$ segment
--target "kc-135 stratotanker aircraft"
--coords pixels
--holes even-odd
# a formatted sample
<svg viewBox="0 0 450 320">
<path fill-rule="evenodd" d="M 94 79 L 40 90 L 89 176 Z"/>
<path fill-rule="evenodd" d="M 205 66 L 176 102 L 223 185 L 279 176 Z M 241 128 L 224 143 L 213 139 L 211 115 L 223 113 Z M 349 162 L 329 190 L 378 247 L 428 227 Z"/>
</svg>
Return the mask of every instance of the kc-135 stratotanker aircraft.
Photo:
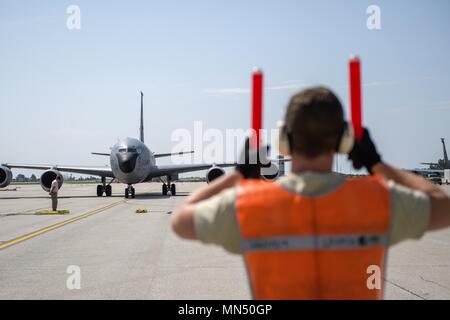
<svg viewBox="0 0 450 320">
<path fill-rule="evenodd" d="M 445 138 L 441 138 L 441 140 L 443 151 L 443 159 L 439 159 L 438 161 L 433 163 L 428 162 L 420 163 L 423 165 L 428 165 L 429 167 L 430 168 L 422 169 L 417 169 L 407 170 L 417 174 L 426 176 L 430 174 L 438 174 L 442 176 L 445 175 L 445 171 L 450 170 L 450 162 L 448 158 L 445 142 Z"/>
<path fill-rule="evenodd" d="M 143 111 L 143 94 L 141 91 L 140 140 L 132 138 L 126 138 L 118 141 L 111 149 L 111 153 L 91 153 L 95 155 L 109 156 L 110 160 L 110 167 L 94 167 L 47 165 L 13 164 L 8 163 L 0 165 L 0 188 L 7 187 L 12 180 L 11 168 L 32 169 L 45 170 L 40 178 L 40 184 L 45 191 L 49 192 L 52 181 L 58 176 L 61 176 L 59 188 L 63 183 L 63 178 L 61 172 L 65 172 L 92 175 L 101 177 L 102 184 L 97 186 L 97 196 L 112 196 L 112 190 L 111 183 L 117 181 L 128 185 L 125 190 L 125 198 L 135 198 L 135 190 L 133 185 L 158 179 L 162 182 L 162 194 L 167 195 L 169 191 L 171 195 L 176 195 L 176 185 L 171 181 L 175 180 L 179 173 L 207 170 L 206 179 L 208 183 L 224 174 L 224 167 L 236 166 L 236 163 L 211 164 L 190 164 L 168 165 L 156 165 L 156 159 L 158 158 L 189 153 L 193 153 L 193 151 L 183 152 L 173 154 L 169 153 L 159 154 L 151 152 L 144 142 Z M 275 163 L 271 163 L 271 173 L 276 172 L 277 174 L 266 175 L 265 178 L 272 179 L 278 175 L 278 167 Z M 112 178 L 107 184 L 106 178 Z"/>
</svg>

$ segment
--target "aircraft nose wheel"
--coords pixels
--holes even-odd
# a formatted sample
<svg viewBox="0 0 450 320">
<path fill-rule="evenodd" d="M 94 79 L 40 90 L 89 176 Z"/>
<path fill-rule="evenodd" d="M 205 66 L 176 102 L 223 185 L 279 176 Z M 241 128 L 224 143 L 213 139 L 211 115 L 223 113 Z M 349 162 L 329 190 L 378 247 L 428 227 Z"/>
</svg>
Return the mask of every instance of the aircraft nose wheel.
<svg viewBox="0 0 450 320">
<path fill-rule="evenodd" d="M 176 185 L 174 184 L 172 184 L 170 188 L 171 190 L 171 195 L 174 196 L 176 195 Z"/>
<path fill-rule="evenodd" d="M 129 199 L 127 198 L 130 198 L 128 197 L 135 198 L 135 189 L 131 186 L 130 186 L 125 189 L 125 198 Z"/>
<path fill-rule="evenodd" d="M 168 192 L 168 188 L 166 184 L 163 184 L 162 187 L 162 195 L 166 196 Z"/>
</svg>

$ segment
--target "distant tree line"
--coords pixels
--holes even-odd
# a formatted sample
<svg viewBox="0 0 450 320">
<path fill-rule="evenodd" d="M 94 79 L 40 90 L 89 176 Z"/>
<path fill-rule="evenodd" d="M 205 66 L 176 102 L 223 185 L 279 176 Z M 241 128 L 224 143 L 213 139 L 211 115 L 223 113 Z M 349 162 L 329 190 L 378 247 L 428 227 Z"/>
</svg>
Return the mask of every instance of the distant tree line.
<svg viewBox="0 0 450 320">
<path fill-rule="evenodd" d="M 37 178 L 35 174 L 33 174 L 29 177 L 28 177 L 23 174 L 18 174 L 13 180 L 13 182 L 20 183 L 31 183 L 38 182 L 40 178 Z M 82 176 L 76 177 L 71 174 L 69 175 L 64 175 L 63 177 L 65 182 L 76 181 L 98 181 L 99 179 L 100 178 L 94 176 L 84 177 Z"/>
<path fill-rule="evenodd" d="M 22 174 L 18 174 L 13 180 L 13 182 L 36 182 L 38 181 L 37 177 L 33 174 L 29 177 L 26 177 L 26 176 Z"/>
</svg>

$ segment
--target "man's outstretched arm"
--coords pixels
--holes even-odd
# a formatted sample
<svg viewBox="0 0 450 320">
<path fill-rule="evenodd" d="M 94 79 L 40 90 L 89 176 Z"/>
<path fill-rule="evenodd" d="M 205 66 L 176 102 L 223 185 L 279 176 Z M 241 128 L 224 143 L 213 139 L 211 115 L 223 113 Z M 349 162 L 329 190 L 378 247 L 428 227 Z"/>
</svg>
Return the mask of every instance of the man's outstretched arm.
<svg viewBox="0 0 450 320">
<path fill-rule="evenodd" d="M 179 236 L 186 239 L 197 240 L 194 223 L 194 214 L 195 204 L 201 201 L 208 199 L 226 189 L 234 187 L 242 179 L 242 175 L 238 172 L 234 171 L 216 179 L 210 184 L 196 191 L 186 199 L 180 207 L 171 218 L 171 225 L 174 232 Z"/>
<path fill-rule="evenodd" d="M 450 226 L 450 198 L 442 189 L 423 178 L 412 173 L 404 171 L 384 163 L 376 163 L 372 168 L 373 172 L 382 175 L 388 179 L 393 181 L 398 184 L 414 190 L 421 191 L 429 196 L 431 205 L 430 220 L 428 228 L 429 231 L 445 228 Z"/>
<path fill-rule="evenodd" d="M 195 231 L 194 218 L 194 210 L 197 203 L 210 198 L 218 194 L 224 190 L 234 187 L 238 184 L 241 179 L 259 179 L 261 174 L 260 170 L 263 165 L 261 159 L 266 157 L 269 149 L 267 146 L 262 146 L 258 149 L 252 149 L 248 137 L 241 153 L 239 163 L 236 167 L 235 171 L 220 177 L 207 186 L 195 192 L 185 200 L 177 212 L 173 215 L 171 220 L 172 228 L 176 234 L 183 238 L 196 240 L 197 236 Z M 257 160 L 256 163 L 251 162 L 253 159 Z"/>
<path fill-rule="evenodd" d="M 427 230 L 435 230 L 448 227 L 450 226 L 450 197 L 441 189 L 424 178 L 383 163 L 368 130 L 365 127 L 362 140 L 356 141 L 353 149 L 349 156 L 353 163 L 353 166 L 357 169 L 364 167 L 371 173 L 377 173 L 398 184 L 406 187 L 410 189 L 420 191 L 424 193 L 429 197 L 431 206 L 429 224 Z"/>
</svg>

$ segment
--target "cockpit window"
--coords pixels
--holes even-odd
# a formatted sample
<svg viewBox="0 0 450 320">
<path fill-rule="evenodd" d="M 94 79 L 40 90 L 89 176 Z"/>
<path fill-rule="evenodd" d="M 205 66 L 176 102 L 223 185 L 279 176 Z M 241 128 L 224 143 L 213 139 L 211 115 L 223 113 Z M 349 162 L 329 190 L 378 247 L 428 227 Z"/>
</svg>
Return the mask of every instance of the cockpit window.
<svg viewBox="0 0 450 320">
<path fill-rule="evenodd" d="M 130 147 L 126 148 L 122 148 L 118 149 L 118 152 L 121 153 L 136 153 L 140 154 L 141 153 L 141 149 L 134 147 Z"/>
</svg>

